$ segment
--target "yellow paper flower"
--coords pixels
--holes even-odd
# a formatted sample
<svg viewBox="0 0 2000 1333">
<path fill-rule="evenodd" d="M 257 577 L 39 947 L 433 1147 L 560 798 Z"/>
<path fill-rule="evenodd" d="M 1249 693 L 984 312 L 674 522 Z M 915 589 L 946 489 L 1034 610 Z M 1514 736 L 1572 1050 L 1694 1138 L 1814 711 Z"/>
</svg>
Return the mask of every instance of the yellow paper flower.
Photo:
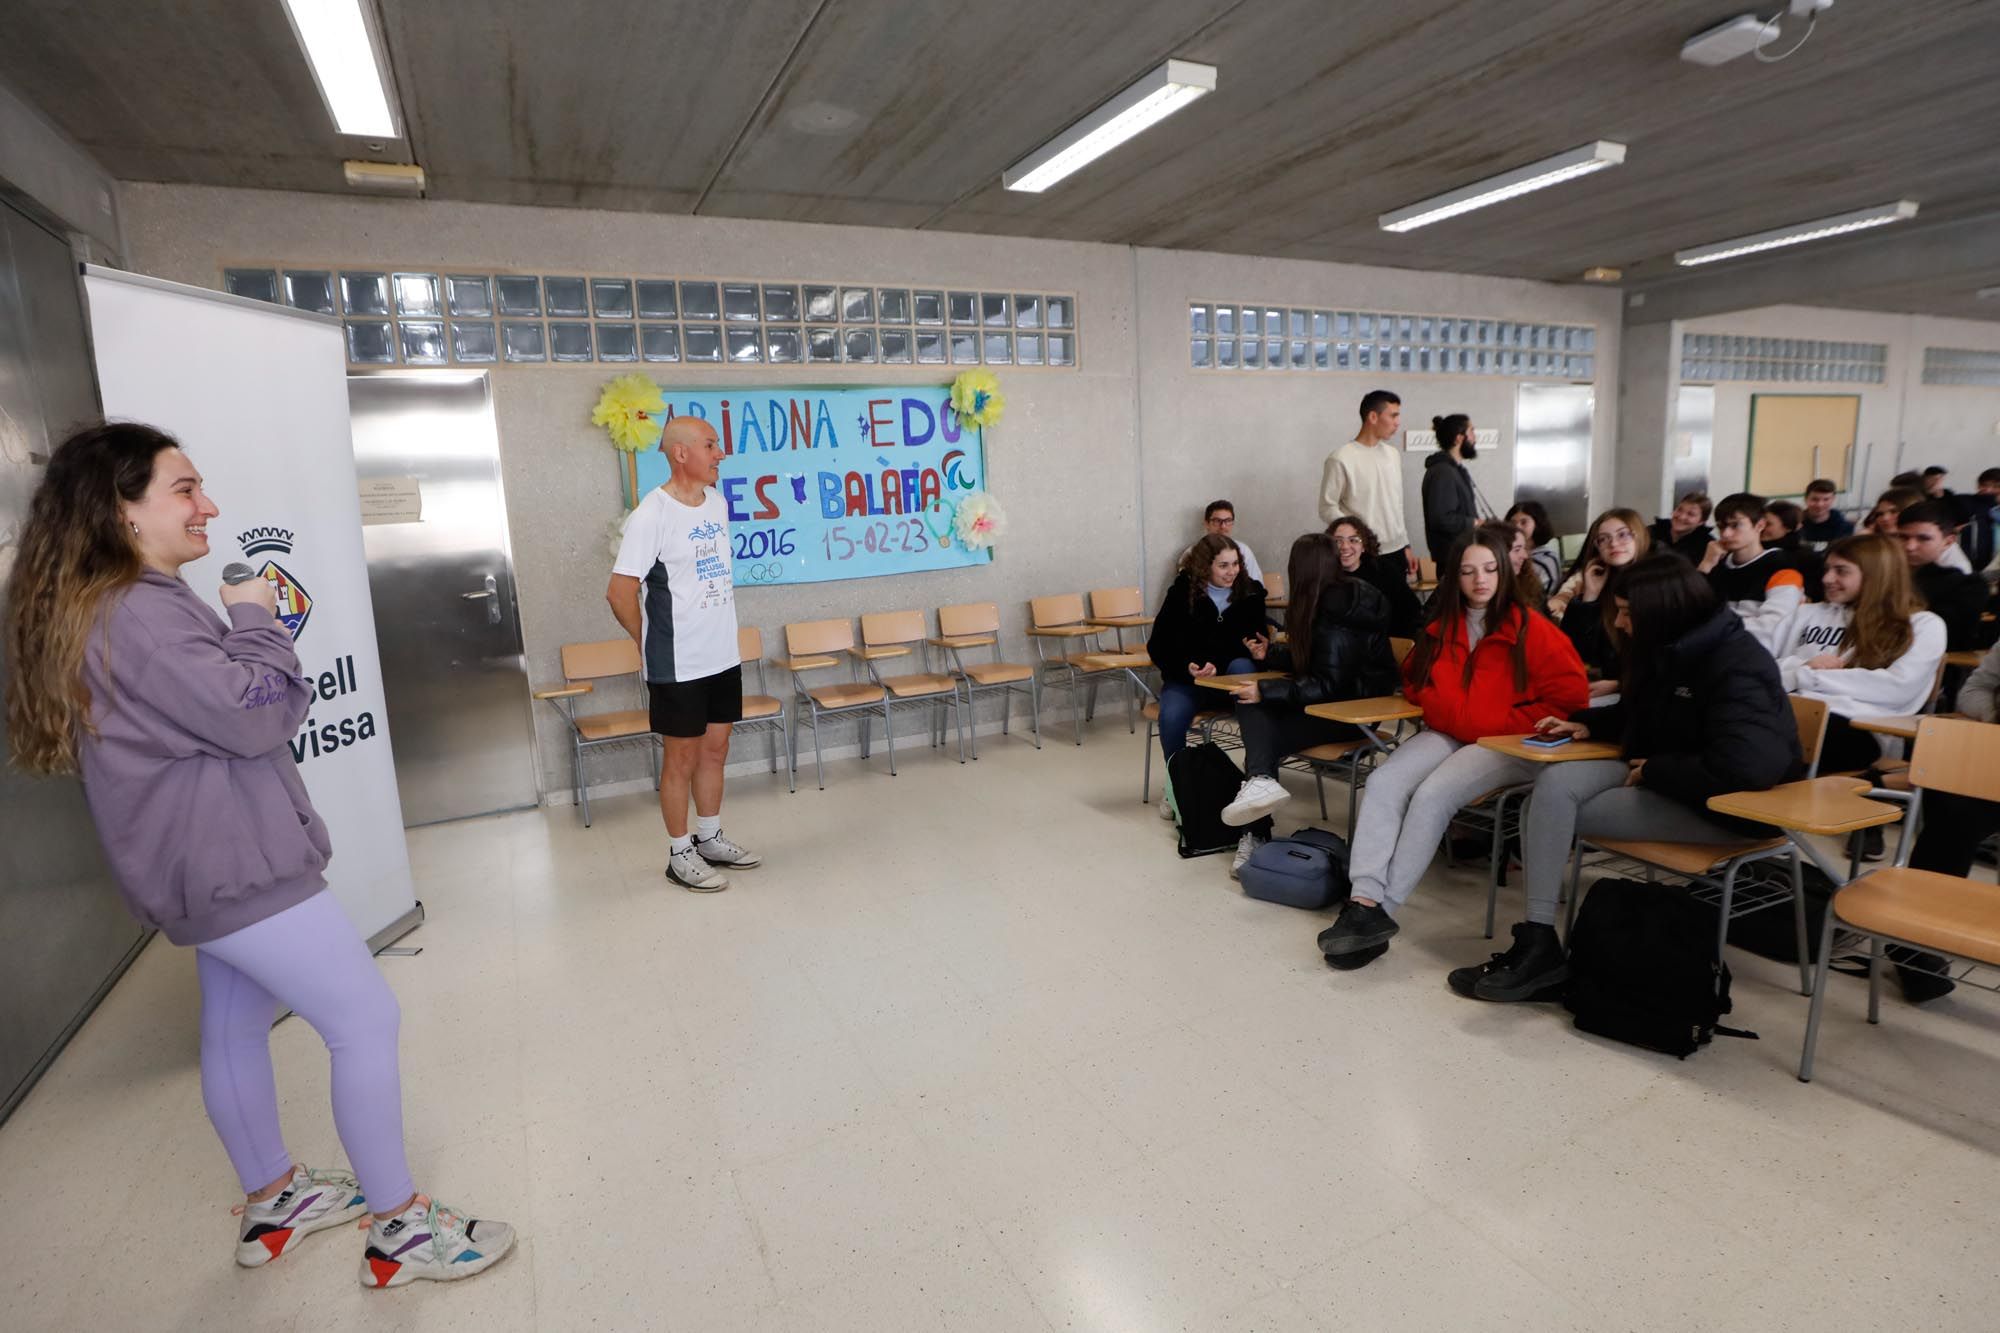
<svg viewBox="0 0 2000 1333">
<path fill-rule="evenodd" d="M 621 450 L 635 452 L 657 443 L 665 415 L 665 403 L 658 385 L 646 375 L 634 373 L 617 377 L 606 385 L 592 413 L 591 422 L 606 428 L 615 446 Z"/>
<path fill-rule="evenodd" d="M 954 379 L 951 394 L 952 407 L 962 426 L 985 427 L 998 421 L 1004 410 L 1004 401 L 996 377 L 988 371 L 976 369 L 963 372 Z"/>
<path fill-rule="evenodd" d="M 962 547 L 968 550 L 988 549 L 1005 531 L 1005 517 L 996 500 L 987 492 L 975 491 L 968 494 L 959 502 L 954 517 L 954 530 Z"/>
</svg>

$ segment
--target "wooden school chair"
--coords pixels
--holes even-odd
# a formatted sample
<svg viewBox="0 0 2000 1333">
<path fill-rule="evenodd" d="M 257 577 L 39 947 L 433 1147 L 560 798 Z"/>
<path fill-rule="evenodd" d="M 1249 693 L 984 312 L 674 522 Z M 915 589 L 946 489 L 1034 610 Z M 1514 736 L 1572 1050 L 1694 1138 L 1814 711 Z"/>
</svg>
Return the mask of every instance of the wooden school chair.
<svg viewBox="0 0 2000 1333">
<path fill-rule="evenodd" d="M 872 680 L 887 691 L 887 707 L 921 707 L 931 715 L 932 745 L 941 744 L 944 710 L 948 709 L 957 731 L 960 763 L 966 762 L 965 725 L 957 674 L 931 671 L 928 634 L 922 612 L 911 610 L 864 614 L 861 618 L 861 647 L 851 650 L 864 664 Z M 885 675 L 881 669 L 885 662 L 915 655 L 918 671 Z M 889 739 L 890 772 L 895 773 L 893 735 Z"/>
<path fill-rule="evenodd" d="M 1824 921 L 1798 1078 L 1810 1082 L 1836 928 L 1856 932 L 1868 940 L 1870 956 L 1868 1022 L 1877 1024 L 1885 945 L 1896 944 L 1989 968 L 2000 967 L 2000 887 L 1971 879 L 1908 868 L 1924 792 L 1938 791 L 1985 801 L 2000 801 L 2000 766 L 1993 761 L 2000 748 L 2000 725 L 1932 716 L 1920 722 L 1908 776 L 1913 789 L 1911 814 L 1894 863 L 1856 878 L 1835 892 Z M 2000 988 L 1969 975 L 1958 980 L 1990 990 Z"/>
<path fill-rule="evenodd" d="M 954 671 L 965 687 L 972 757 L 977 760 L 976 709 L 973 705 L 979 693 L 999 693 L 1003 699 L 1002 736 L 1009 735 L 1012 697 L 1017 693 L 1026 695 L 1030 703 L 1035 748 L 1042 748 L 1039 727 L 1039 691 L 1035 668 L 1030 664 L 1001 661 L 999 647 L 999 614 L 995 602 L 950 605 L 938 609 L 939 635 L 929 641 L 948 655 Z M 991 647 L 992 661 L 965 662 L 963 654 L 972 650 Z"/>
<path fill-rule="evenodd" d="M 781 745 L 787 755 L 788 790 L 796 792 L 796 770 L 789 758 L 789 714 L 782 700 L 769 694 L 763 657 L 763 638 L 759 628 L 740 626 L 738 631 L 739 657 L 745 664 L 754 664 L 757 692 L 743 695 L 742 720 L 735 725 L 736 734 L 762 732 L 770 735 L 769 748 L 770 771 L 776 773 Z"/>
<path fill-rule="evenodd" d="M 1122 666 L 1094 660 L 1104 656 L 1099 641 L 1105 627 L 1090 624 L 1082 595 L 1071 593 L 1031 599 L 1029 636 L 1035 641 L 1037 656 L 1037 690 L 1061 689 L 1069 691 L 1077 746 L 1082 744 L 1085 723 L 1093 716 L 1097 686 L 1107 679 L 1130 680 Z M 1128 730 L 1136 730 L 1131 691 L 1127 692 Z"/>
<path fill-rule="evenodd" d="M 1284 573 L 1275 571 L 1266 571 L 1263 583 L 1267 593 L 1267 609 L 1273 611 L 1283 611 L 1289 607 Z"/>
<path fill-rule="evenodd" d="M 1087 623 L 1114 631 L 1119 653 L 1127 652 L 1123 633 L 1128 629 L 1142 629 L 1151 626 L 1155 617 L 1145 614 L 1141 591 L 1137 586 L 1092 590 L 1088 595 L 1090 612 Z"/>
<path fill-rule="evenodd" d="M 627 635 L 616 639 L 563 645 L 559 651 L 565 684 L 533 692 L 534 699 L 548 701 L 563 718 L 572 746 L 574 794 L 586 828 L 592 824 L 583 762 L 587 753 L 604 748 L 641 744 L 646 748 L 656 788 L 660 780 L 661 740 L 651 732 L 649 708 L 615 709 L 584 713 L 576 712 L 577 700 L 597 693 L 598 683 L 627 678 L 644 697 L 643 665 L 638 644 Z"/>
<path fill-rule="evenodd" d="M 1807 948 L 1803 872 L 1798 848 L 1783 835 L 1728 843 L 1690 843 L 1644 840 L 1577 840 L 1569 882 L 1565 939 L 1573 925 L 1578 903 L 1580 873 L 1587 853 L 1595 851 L 1642 866 L 1650 879 L 1660 870 L 1687 881 L 1691 898 L 1718 907 L 1717 960 L 1721 959 L 1731 919 L 1791 898 L 1800 970 L 1800 994 L 1808 994 L 1812 984 Z M 1816 771 L 1828 710 L 1824 702 L 1789 696 L 1807 772 Z M 1788 884 L 1738 879 L 1745 868 L 1774 859 L 1788 861 Z"/>
<path fill-rule="evenodd" d="M 887 691 L 880 683 L 855 681 L 808 686 L 805 674 L 835 667 L 856 648 L 852 623 L 844 618 L 785 624 L 786 657 L 780 660 L 792 676 L 794 695 L 788 760 L 796 771 L 799 722 L 813 728 L 817 783 L 824 790 L 823 754 L 819 725 L 825 717 L 856 715 L 860 718 L 860 747 L 863 760 L 869 757 L 872 718 L 879 713 L 893 748 L 893 737 Z M 893 751 L 891 747 L 891 770 L 893 776 Z"/>
</svg>

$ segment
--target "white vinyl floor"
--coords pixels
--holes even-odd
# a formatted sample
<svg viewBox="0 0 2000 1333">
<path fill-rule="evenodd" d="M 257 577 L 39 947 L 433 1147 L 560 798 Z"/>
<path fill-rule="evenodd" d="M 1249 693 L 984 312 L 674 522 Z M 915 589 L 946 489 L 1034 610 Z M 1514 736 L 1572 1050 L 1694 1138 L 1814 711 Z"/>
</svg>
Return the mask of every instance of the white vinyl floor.
<svg viewBox="0 0 2000 1333">
<path fill-rule="evenodd" d="M 1763 1040 L 1721 1041 L 1683 1062 L 1577 1035 L 1559 1007 L 1479 1005 L 1451 995 L 1444 971 L 1483 958 L 1481 873 L 1434 867 L 1386 958 L 1357 974 L 1331 972 L 1313 946 L 1326 918 L 1243 899 L 1220 857 L 1179 860 L 1168 827 L 1136 799 L 1140 741 L 1107 716 L 1079 750 L 1054 728 L 1043 751 L 992 737 L 976 765 L 905 749 L 900 778 L 854 759 L 830 765 L 826 792 L 761 777 L 732 781 L 725 828 L 766 858 L 721 895 L 692 896 L 663 880 L 664 837 L 650 796 L 601 801 L 589 831 L 567 807 L 413 831 L 409 845 L 430 923 L 408 940 L 422 955 L 381 961 L 402 1001 L 407 1139 L 420 1188 L 521 1229 L 517 1252 L 479 1279 L 378 1293 L 358 1288 L 359 1233 L 332 1231 L 261 1271 L 233 1267 L 235 1180 L 200 1108 L 193 956 L 156 940 L 0 1134 L 0 1325 L 13 1330 L 765 1330 L 1224 1331 L 2000 1328 L 1993 1216 L 2000 1166 L 2000 996 L 1965 991 L 1917 1011 L 1890 988 L 1880 1028 L 1865 1026 L 1863 983 L 1835 977 L 1814 1085 L 1794 1079 L 1806 1007 L 1787 968 L 1735 953 L 1737 1021 Z M 323 1046 L 294 1019 L 273 1033 L 292 1149 L 308 1164 L 338 1164 Z M 1281 830 L 1315 816 L 1308 783 L 1296 779 Z"/>
</svg>

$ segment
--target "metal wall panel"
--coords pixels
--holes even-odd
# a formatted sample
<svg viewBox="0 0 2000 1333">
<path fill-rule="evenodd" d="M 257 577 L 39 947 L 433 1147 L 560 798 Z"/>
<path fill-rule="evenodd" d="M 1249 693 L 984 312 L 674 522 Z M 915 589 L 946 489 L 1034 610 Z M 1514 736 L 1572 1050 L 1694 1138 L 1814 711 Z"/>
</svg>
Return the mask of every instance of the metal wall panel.
<svg viewBox="0 0 2000 1333">
<path fill-rule="evenodd" d="M 1515 500 L 1536 500 L 1544 505 L 1559 535 L 1584 533 L 1589 524 L 1588 493 L 1595 393 L 1590 386 L 1567 384 L 1522 384 L 1517 391 L 1515 427 Z"/>
<path fill-rule="evenodd" d="M 1672 494 L 1675 498 L 1697 491 L 1709 492 L 1715 408 L 1715 391 L 1712 386 L 1683 385 L 1678 388 L 1676 415 L 1676 431 L 1672 456 L 1673 483 Z"/>
<path fill-rule="evenodd" d="M 381 481 L 416 497 L 420 519 L 369 524 L 364 533 L 397 776 L 406 827 L 535 805 L 538 799 L 534 734 L 492 400 L 486 372 L 420 371 L 350 375 L 349 394 L 357 472 L 364 490 Z"/>
<path fill-rule="evenodd" d="M 146 939 L 119 899 L 76 779 L 33 779 L 0 762 L 0 1118 L 12 1111 Z M 98 410 L 70 246 L 12 210 L 0 205 L 0 579 L 11 566 L 14 545 L 48 451 L 73 426 Z M 0 753 L 5 753 L 4 717 L 0 717 Z M 0 659 L 0 685 L 9 667 Z"/>
</svg>

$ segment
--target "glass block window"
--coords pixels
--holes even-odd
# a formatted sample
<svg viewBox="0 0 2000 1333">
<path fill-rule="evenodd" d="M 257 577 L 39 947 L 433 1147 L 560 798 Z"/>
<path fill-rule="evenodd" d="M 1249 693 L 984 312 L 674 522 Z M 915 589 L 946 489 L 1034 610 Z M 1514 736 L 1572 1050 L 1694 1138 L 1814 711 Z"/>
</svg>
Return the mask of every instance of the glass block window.
<svg viewBox="0 0 2000 1333">
<path fill-rule="evenodd" d="M 1237 369 L 1271 371 L 1337 371 L 1403 374 L 1485 374 L 1578 380 L 1595 378 L 1594 329 L 1588 326 L 1481 320 L 1455 315 L 1339 310 L 1200 300 L 1188 303 L 1189 368 L 1194 369 Z M 1048 297 L 1042 326 L 1052 330 L 1072 328 L 1074 311 L 1065 297 Z M 1050 334 L 1046 346 L 1046 365 L 1074 365 L 1074 340 Z M 1471 355 L 1468 344 L 1495 347 L 1493 354 Z"/>
<path fill-rule="evenodd" d="M 394 271 L 365 269 L 234 266 L 222 270 L 222 286 L 231 293 L 342 317 L 350 364 L 423 366 L 612 363 L 1003 365 L 1068 368 L 1077 365 L 1076 298 L 1063 293 L 966 291 L 821 282 Z M 1331 320 L 1330 313 L 1275 308 L 1202 305 L 1193 331 L 1255 328 L 1265 336 L 1244 344 L 1245 363 L 1277 369 L 1307 368 L 1314 358 L 1307 333 Z M 1220 345 L 1209 342 L 1207 355 L 1219 363 Z"/>
<path fill-rule="evenodd" d="M 2000 351 L 1926 347 L 1921 381 L 1926 384 L 1954 386 L 2000 387 Z"/>
<path fill-rule="evenodd" d="M 1681 380 L 1689 382 L 1761 381 L 1765 382 L 1875 384 L 1884 383 L 1887 346 L 1880 344 L 1709 333 L 1684 333 L 1682 345 Z"/>
</svg>

